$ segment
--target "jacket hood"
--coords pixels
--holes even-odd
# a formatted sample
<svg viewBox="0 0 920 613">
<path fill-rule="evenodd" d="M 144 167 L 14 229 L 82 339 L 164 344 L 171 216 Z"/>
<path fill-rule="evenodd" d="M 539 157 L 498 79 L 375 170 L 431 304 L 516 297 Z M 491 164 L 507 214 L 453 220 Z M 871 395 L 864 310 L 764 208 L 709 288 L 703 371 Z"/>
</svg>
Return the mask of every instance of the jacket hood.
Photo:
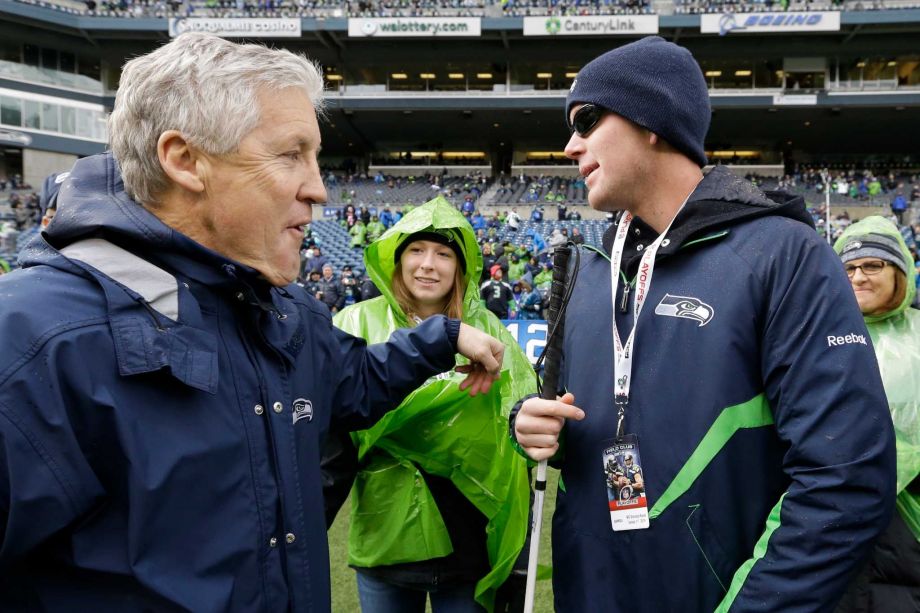
<svg viewBox="0 0 920 613">
<path fill-rule="evenodd" d="M 694 239 L 716 231 L 723 230 L 747 220 L 767 216 L 783 216 L 799 221 L 814 228 L 812 217 L 807 211 L 803 197 L 780 191 L 763 192 L 746 179 L 737 176 L 725 167 L 716 166 L 705 175 L 688 199 L 687 203 L 677 216 L 669 232 L 670 245 L 660 249 L 659 254 L 664 255 L 675 252 L 684 244 Z M 615 234 L 616 225 L 612 225 L 602 238 L 605 250 L 609 255 Z M 656 232 L 638 218 L 635 223 L 643 236 L 657 236 Z"/>
<path fill-rule="evenodd" d="M 445 198 L 440 196 L 419 207 L 413 209 L 375 241 L 365 249 L 364 260 L 368 274 L 395 312 L 405 315 L 400 309 L 391 288 L 391 282 L 396 268 L 395 255 L 397 249 L 409 236 L 418 232 L 451 230 L 460 236 L 459 246 L 466 264 L 464 276 L 465 287 L 464 302 L 466 312 L 479 303 L 478 282 L 483 265 L 482 256 L 472 227 L 463 215 Z"/>
<path fill-rule="evenodd" d="M 887 313 L 876 316 L 864 316 L 865 322 L 870 323 L 881 321 L 903 313 L 912 303 L 916 292 L 916 272 L 913 266 L 913 258 L 900 232 L 893 223 L 881 216 L 869 216 L 860 221 L 850 225 L 834 244 L 834 250 L 839 255 L 848 241 L 854 237 L 875 234 L 886 235 L 896 240 L 904 257 L 905 262 L 909 263 L 907 275 L 907 290 L 904 298 L 898 307 Z"/>
</svg>

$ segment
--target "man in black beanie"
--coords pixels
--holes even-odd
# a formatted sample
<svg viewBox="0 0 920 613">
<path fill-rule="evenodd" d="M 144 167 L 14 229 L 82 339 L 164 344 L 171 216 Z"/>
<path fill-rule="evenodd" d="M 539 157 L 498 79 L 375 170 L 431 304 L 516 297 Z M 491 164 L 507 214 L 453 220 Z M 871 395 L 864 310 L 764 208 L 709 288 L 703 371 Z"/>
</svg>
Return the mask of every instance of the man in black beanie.
<svg viewBox="0 0 920 613">
<path fill-rule="evenodd" d="M 591 208 L 619 214 L 603 239 L 603 253 L 581 250 L 578 278 L 566 313 L 561 401 L 527 399 L 511 417 L 511 433 L 531 459 L 552 459 L 562 470 L 553 525 L 554 608 L 561 612 L 832 611 L 851 575 L 890 516 L 895 485 L 893 431 L 875 358 L 848 281 L 832 251 L 818 237 L 800 196 L 762 192 L 720 166 L 704 175 L 705 139 L 711 113 L 705 80 L 690 51 L 657 37 L 648 37 L 601 55 L 579 71 L 566 101 L 565 117 L 572 134 L 565 150 L 585 178 Z M 641 470 L 643 489 L 607 480 L 604 466 L 628 464 Z"/>
</svg>

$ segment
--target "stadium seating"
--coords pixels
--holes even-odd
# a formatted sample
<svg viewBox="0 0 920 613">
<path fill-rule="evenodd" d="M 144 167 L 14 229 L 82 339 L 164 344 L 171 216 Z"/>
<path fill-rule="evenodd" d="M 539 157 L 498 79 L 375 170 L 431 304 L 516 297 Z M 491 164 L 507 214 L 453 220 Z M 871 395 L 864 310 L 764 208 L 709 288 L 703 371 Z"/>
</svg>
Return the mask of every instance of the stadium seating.
<svg viewBox="0 0 920 613">
<path fill-rule="evenodd" d="M 562 15 L 609 15 L 662 13 L 690 14 L 732 12 L 848 10 L 853 11 L 911 9 L 920 8 L 920 0 L 789 0 L 786 6 L 779 0 L 673 0 L 673 4 L 647 0 L 364 0 L 349 2 L 330 0 L 16 0 L 24 3 L 47 7 L 69 13 L 130 18 L 143 17 L 191 16 L 202 17 L 293 17 L 316 18 L 462 16 L 476 17 Z"/>
<path fill-rule="evenodd" d="M 371 179 L 354 179 L 347 181 L 337 174 L 331 182 L 327 176 L 326 184 L 329 206 L 351 204 L 357 207 L 363 206 L 374 207 L 386 205 L 399 207 L 408 204 L 422 204 L 440 194 L 457 206 L 470 196 L 475 203 L 489 184 L 482 184 L 472 177 L 456 177 L 434 178 L 423 176 L 410 179 L 405 177 L 386 177 L 383 183 L 378 183 Z"/>
<path fill-rule="evenodd" d="M 576 226 L 584 236 L 586 245 L 600 246 L 603 234 L 610 223 L 606 220 L 584 220 L 580 221 L 560 221 L 528 222 L 522 223 L 520 229 L 515 232 L 505 226 L 497 233 L 496 242 L 507 240 L 516 245 L 529 245 L 531 240 L 530 235 L 535 231 L 547 240 L 554 229 L 567 228 L 570 234 Z M 356 268 L 363 268 L 363 250 L 350 247 L 351 239 L 346 230 L 339 222 L 326 220 L 312 222 L 311 227 L 314 238 L 337 272 L 346 264 Z"/>
</svg>

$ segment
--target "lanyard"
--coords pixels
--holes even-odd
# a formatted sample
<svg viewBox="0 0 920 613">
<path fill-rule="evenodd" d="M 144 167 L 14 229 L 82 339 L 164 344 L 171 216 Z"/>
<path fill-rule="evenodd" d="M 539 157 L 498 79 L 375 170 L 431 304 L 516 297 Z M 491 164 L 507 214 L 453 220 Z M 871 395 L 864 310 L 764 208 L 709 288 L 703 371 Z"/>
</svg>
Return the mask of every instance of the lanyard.
<svg viewBox="0 0 920 613">
<path fill-rule="evenodd" d="M 611 259 L 612 327 L 614 350 L 614 389 L 615 403 L 618 409 L 617 424 L 617 437 L 623 436 L 623 423 L 630 392 L 634 350 L 634 342 L 640 314 L 652 282 L 657 251 L 686 202 L 686 198 L 680 208 L 666 228 L 645 250 L 641 259 L 637 276 L 633 308 L 633 326 L 626 343 L 622 344 L 617 328 L 616 318 L 617 304 L 616 296 L 619 280 L 622 257 L 629 228 L 634 217 L 629 211 L 625 212 L 619 224 L 612 248 Z"/>
</svg>

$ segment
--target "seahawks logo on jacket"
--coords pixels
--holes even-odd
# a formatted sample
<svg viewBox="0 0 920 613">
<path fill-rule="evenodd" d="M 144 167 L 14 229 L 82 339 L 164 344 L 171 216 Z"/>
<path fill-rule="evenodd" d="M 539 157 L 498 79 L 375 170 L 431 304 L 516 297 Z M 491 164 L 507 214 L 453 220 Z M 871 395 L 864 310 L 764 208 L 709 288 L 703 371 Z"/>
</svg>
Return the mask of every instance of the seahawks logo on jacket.
<svg viewBox="0 0 920 613">
<path fill-rule="evenodd" d="M 313 408 L 312 403 L 309 399 L 299 398 L 293 402 L 293 423 L 295 424 L 300 420 L 305 418 L 308 422 L 312 421 L 313 413 Z"/>
<path fill-rule="evenodd" d="M 666 294 L 655 308 L 655 314 L 659 315 L 666 316 L 690 319 L 698 322 L 699 327 L 706 325 L 712 318 L 714 314 L 713 307 L 694 297 L 677 296 Z"/>
</svg>

